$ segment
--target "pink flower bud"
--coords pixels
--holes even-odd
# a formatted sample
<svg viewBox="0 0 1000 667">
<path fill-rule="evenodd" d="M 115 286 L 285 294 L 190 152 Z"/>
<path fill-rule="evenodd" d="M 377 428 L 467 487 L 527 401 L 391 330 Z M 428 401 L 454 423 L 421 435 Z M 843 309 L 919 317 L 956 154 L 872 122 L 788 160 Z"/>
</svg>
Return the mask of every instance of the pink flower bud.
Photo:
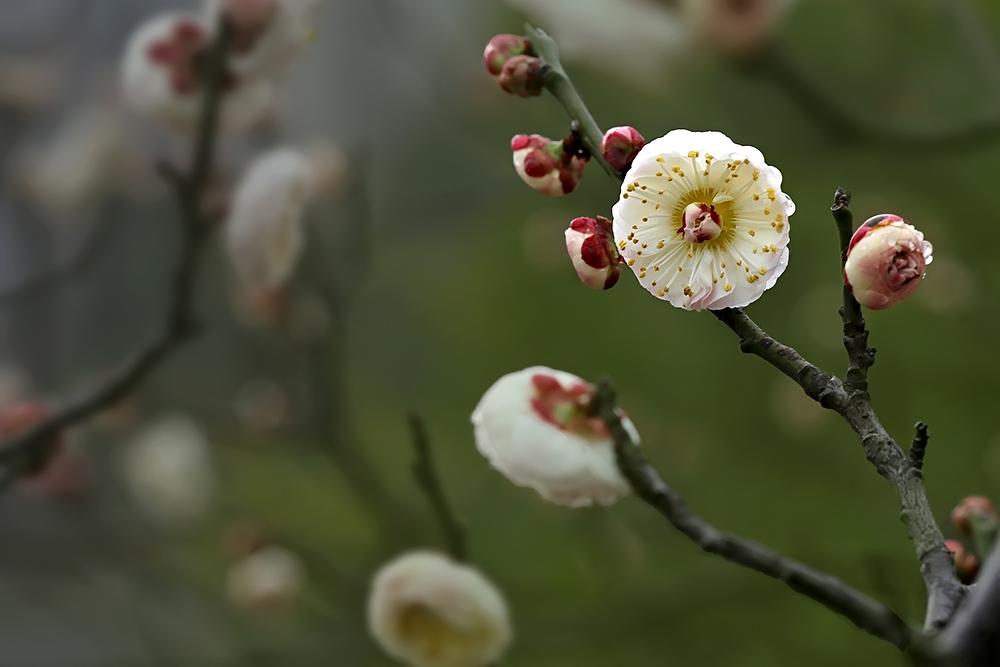
<svg viewBox="0 0 1000 667">
<path fill-rule="evenodd" d="M 609 289 L 615 285 L 619 277 L 620 254 L 615 244 L 611 221 L 598 215 L 596 218 L 580 217 L 573 220 L 565 233 L 567 251 L 579 278 L 587 286 L 594 289 Z"/>
<path fill-rule="evenodd" d="M 626 172 L 637 154 L 645 144 L 645 140 L 639 132 L 630 126 L 621 126 L 610 129 L 604 134 L 601 145 L 601 151 L 604 158 L 613 168 L 620 172 Z"/>
<path fill-rule="evenodd" d="M 522 55 L 534 55 L 530 42 L 522 36 L 510 34 L 501 34 L 493 37 L 488 43 L 484 52 L 484 63 L 487 70 L 492 76 L 499 76 L 504 65 L 511 57 Z"/>
<path fill-rule="evenodd" d="M 541 135 L 516 135 L 512 140 L 511 145 L 515 170 L 524 182 L 534 189 L 549 196 L 560 196 L 573 191 L 583 174 L 588 159 L 575 153 L 567 153 L 563 141 L 553 141 Z"/>
<path fill-rule="evenodd" d="M 524 55 L 513 56 L 505 62 L 498 77 L 498 81 L 502 89 L 508 93 L 522 97 L 532 97 L 540 95 L 543 89 L 543 77 L 545 65 L 542 60 L 536 57 Z"/>
<path fill-rule="evenodd" d="M 996 508 L 990 500 L 983 496 L 969 496 L 962 500 L 951 512 L 951 520 L 953 524 L 960 533 L 967 536 L 973 536 L 973 528 L 972 523 L 975 519 L 996 521 L 999 519 Z"/>
<path fill-rule="evenodd" d="M 897 215 L 882 214 L 870 218 L 854 234 L 849 245 L 844 271 L 846 284 L 850 287 L 859 303 L 871 309 L 883 309 L 907 298 L 916 290 L 925 273 L 925 267 L 932 262 L 932 245 L 924 239 L 924 235 Z"/>
<path fill-rule="evenodd" d="M 965 548 L 961 543 L 956 540 L 945 540 L 945 548 L 951 553 L 953 559 L 955 571 L 962 583 L 969 584 L 973 583 L 979 570 L 979 562 L 975 554 Z"/>
</svg>

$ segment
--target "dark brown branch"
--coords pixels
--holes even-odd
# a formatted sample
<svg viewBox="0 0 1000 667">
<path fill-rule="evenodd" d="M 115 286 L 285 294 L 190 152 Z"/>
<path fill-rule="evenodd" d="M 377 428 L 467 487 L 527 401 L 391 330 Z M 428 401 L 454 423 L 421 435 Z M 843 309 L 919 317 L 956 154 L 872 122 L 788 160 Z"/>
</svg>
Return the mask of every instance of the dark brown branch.
<svg viewBox="0 0 1000 667">
<path fill-rule="evenodd" d="M 926 423 L 920 421 L 915 424 L 915 432 L 909 453 L 910 462 L 913 468 L 918 471 L 922 470 L 923 465 L 929 438 L 928 427 Z"/>
<path fill-rule="evenodd" d="M 844 345 L 848 353 L 849 365 L 845 385 L 851 396 L 856 393 L 868 396 L 867 372 L 874 363 L 876 350 L 868 346 L 868 333 L 860 305 L 854 297 L 842 274 L 840 278 L 844 283 L 843 290 L 843 304 L 839 312 L 843 322 Z M 835 193 L 831 212 L 837 225 L 840 242 L 842 273 L 850 241 L 854 233 L 853 216 L 849 208 L 851 198 L 850 193 L 839 187 Z"/>
<path fill-rule="evenodd" d="M 692 512 L 679 494 L 666 484 L 652 465 L 648 463 L 624 427 L 616 407 L 614 391 L 608 382 L 602 382 L 598 389 L 592 406 L 594 413 L 606 423 L 613 437 L 617 462 L 636 495 L 660 513 L 678 530 L 694 542 L 704 551 L 782 582 L 797 592 L 810 598 L 849 620 L 862 629 L 904 650 L 911 643 L 912 632 L 908 625 L 892 610 L 834 577 L 817 571 L 799 562 L 784 556 L 757 542 L 723 532 Z"/>
<path fill-rule="evenodd" d="M 110 407 L 137 387 L 173 350 L 193 333 L 192 299 L 201 245 L 211 226 L 201 213 L 200 204 L 212 167 L 224 78 L 225 58 L 231 35 L 230 27 L 224 22 L 207 56 L 204 83 L 204 95 L 190 167 L 185 175 L 172 167 L 160 166 L 165 178 L 173 187 L 180 207 L 182 236 L 181 247 L 170 288 L 167 316 L 160 330 L 137 352 L 78 399 L 62 407 L 46 420 L 0 445 L 0 463 L 4 464 L 8 479 L 16 479 L 16 473 L 44 460 L 57 434 Z"/>
<path fill-rule="evenodd" d="M 417 415 L 412 413 L 408 419 L 412 437 L 412 442 L 416 455 L 412 470 L 415 480 L 425 495 L 441 528 L 449 552 L 456 560 L 463 561 L 467 559 L 467 546 L 464 526 L 451 508 L 435 466 L 429 439 L 424 421 Z"/>
</svg>

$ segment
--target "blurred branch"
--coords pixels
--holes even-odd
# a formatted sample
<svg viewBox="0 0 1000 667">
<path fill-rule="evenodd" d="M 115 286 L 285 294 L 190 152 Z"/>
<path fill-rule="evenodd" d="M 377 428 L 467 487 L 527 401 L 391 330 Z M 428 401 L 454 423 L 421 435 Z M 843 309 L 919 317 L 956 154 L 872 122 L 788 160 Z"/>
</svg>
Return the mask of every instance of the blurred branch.
<svg viewBox="0 0 1000 667">
<path fill-rule="evenodd" d="M 864 142 L 871 145 L 900 149 L 921 150 L 925 149 L 954 150 L 980 147 L 986 143 L 1000 138 L 1000 112 L 992 110 L 979 118 L 954 127 L 917 129 L 901 127 L 897 122 L 877 120 L 868 115 L 860 115 L 854 110 L 865 106 L 855 104 L 851 107 L 844 106 L 844 100 L 854 100 L 835 88 L 827 89 L 813 81 L 792 59 L 773 44 L 742 65 L 751 74 L 768 78 L 782 87 L 804 114 L 825 127 L 829 135 L 840 144 Z"/>
<path fill-rule="evenodd" d="M 984 19 L 969 0 L 941 0 L 942 10 L 949 14 L 959 33 L 960 41 L 970 52 L 977 63 L 980 75 L 988 81 L 993 93 L 993 101 L 997 101 L 1000 94 L 1000 54 L 992 37 L 984 28 Z"/>
<path fill-rule="evenodd" d="M 782 582 L 794 590 L 818 602 L 832 611 L 846 618 L 865 631 L 905 650 L 912 640 L 912 631 L 904 621 L 892 610 L 834 577 L 817 571 L 797 561 L 782 555 L 757 542 L 723 532 L 692 512 L 679 494 L 664 482 L 654 467 L 648 463 L 624 427 L 615 400 L 615 391 L 605 380 L 599 386 L 590 409 L 607 424 L 613 438 L 618 466 L 638 496 L 662 515 L 678 530 L 694 542 L 704 551 Z"/>
<path fill-rule="evenodd" d="M 996 665 L 1000 659 L 1000 546 L 996 546 L 978 577 L 975 585 L 971 587 L 964 603 L 957 611 L 949 624 L 938 637 L 938 646 L 944 655 L 942 665 Z"/>
<path fill-rule="evenodd" d="M 191 162 L 186 174 L 169 165 L 160 165 L 163 176 L 173 188 L 180 207 L 182 236 L 180 252 L 171 285 L 166 317 L 161 329 L 147 344 L 78 399 L 59 409 L 49 418 L 23 433 L 0 444 L 0 463 L 4 464 L 8 480 L 16 478 L 17 472 L 44 460 L 57 435 L 66 428 L 76 425 L 114 404 L 133 390 L 179 345 L 194 333 L 192 302 L 200 249 L 211 227 L 199 208 L 213 162 L 225 70 L 225 56 L 231 36 L 230 27 L 224 22 L 207 54 L 203 99 Z"/>
<path fill-rule="evenodd" d="M 439 523 L 444 536 L 448 551 L 456 560 L 465 561 L 468 557 L 465 529 L 448 502 L 441 480 L 436 469 L 430 443 L 425 424 L 417 414 L 411 414 L 408 418 L 412 441 L 416 456 L 412 469 L 415 480 L 425 495 Z"/>
<path fill-rule="evenodd" d="M 850 364 L 846 382 L 830 375 L 805 359 L 793 348 L 773 338 L 740 309 L 713 311 L 714 315 L 739 337 L 741 350 L 756 355 L 799 384 L 807 394 L 821 405 L 838 413 L 858 436 L 866 456 L 880 475 L 894 485 L 902 507 L 901 515 L 914 547 L 928 594 L 928 604 L 925 626 L 930 629 L 944 627 L 966 591 L 955 576 L 951 558 L 944 545 L 943 536 L 933 516 L 920 474 L 905 453 L 883 427 L 873 409 L 867 390 L 867 372 L 874 360 L 874 351 L 867 347 L 868 334 L 859 306 L 850 291 L 845 288 L 843 309 L 845 346 L 849 354 Z M 581 129 L 591 142 L 602 134 L 561 68 L 558 73 L 567 82 L 547 88 L 566 108 L 572 120 L 581 120 Z M 839 188 L 832 209 L 841 240 L 842 260 L 853 231 L 848 194 Z M 543 31 L 531 30 L 529 34 L 542 56 L 553 49 L 552 40 Z M 650 493 L 662 494 L 666 486 L 652 478 L 644 480 L 637 478 L 637 482 L 650 483 Z M 573 115 L 580 109 L 584 111 L 582 120 Z M 650 499 L 665 502 L 663 498 L 650 495 Z"/>
</svg>

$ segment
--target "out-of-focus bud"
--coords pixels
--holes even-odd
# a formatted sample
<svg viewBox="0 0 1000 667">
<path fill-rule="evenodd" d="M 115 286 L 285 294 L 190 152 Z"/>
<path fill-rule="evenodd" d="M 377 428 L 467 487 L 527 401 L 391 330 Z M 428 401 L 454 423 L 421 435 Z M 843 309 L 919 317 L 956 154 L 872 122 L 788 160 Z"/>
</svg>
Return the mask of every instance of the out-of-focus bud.
<svg viewBox="0 0 1000 667">
<path fill-rule="evenodd" d="M 212 38 L 212 27 L 200 16 L 183 13 L 171 13 L 153 17 L 137 28 L 129 40 L 122 62 L 122 88 L 125 99 L 133 109 L 181 130 L 191 130 L 196 123 L 201 106 L 203 89 L 200 68 L 204 53 Z M 268 81 L 243 81 L 231 71 L 227 71 L 220 120 L 226 130 L 240 131 L 252 126 L 270 113 L 274 107 L 273 85 Z"/>
<path fill-rule="evenodd" d="M 498 81 L 502 89 L 508 93 L 522 97 L 532 97 L 540 95 L 543 89 L 543 77 L 545 69 L 545 63 L 537 57 L 521 55 L 510 58 L 504 65 L 498 77 Z"/>
<path fill-rule="evenodd" d="M 583 174 L 588 159 L 577 154 L 567 151 L 565 141 L 553 141 L 541 135 L 516 135 L 512 140 L 511 145 L 515 170 L 524 182 L 534 189 L 549 196 L 560 196 L 573 191 Z"/>
<path fill-rule="evenodd" d="M 965 548 L 964 545 L 956 540 L 945 540 L 945 546 L 951 554 L 954 562 L 955 571 L 962 583 L 969 584 L 973 583 L 978 573 L 980 563 L 975 554 Z"/>
<path fill-rule="evenodd" d="M 65 437 L 59 434 L 39 449 L 35 458 L 29 460 L 30 465 L 22 471 L 18 483 L 18 488 L 31 495 L 42 497 L 62 497 L 80 495 L 90 488 L 90 470 L 82 454 L 67 443 Z M 3 406 L 0 410 L 0 440 L 7 440 L 18 436 L 47 419 L 50 413 L 48 407 L 39 402 L 25 401 Z"/>
<path fill-rule="evenodd" d="M 746 54 L 765 45 L 774 35 L 791 0 L 683 0 L 680 7 L 682 15 L 694 35 L 701 40 L 700 47 L 734 55 Z"/>
<path fill-rule="evenodd" d="M 208 21 L 215 23 L 219 12 L 229 20 L 234 30 L 234 55 L 230 59 L 231 68 L 238 76 L 254 78 L 280 75 L 313 36 L 313 15 L 317 4 L 317 0 L 209 0 L 207 7 Z"/>
<path fill-rule="evenodd" d="M 882 214 L 870 218 L 854 234 L 849 245 L 844 271 L 846 284 L 852 289 L 854 296 L 860 304 L 873 309 L 883 309 L 902 301 L 914 293 L 924 276 L 926 266 L 932 262 L 932 246 L 917 229 L 896 215 Z"/>
<path fill-rule="evenodd" d="M 233 565 L 228 573 L 227 584 L 227 592 L 230 600 L 235 606 L 250 610 L 264 611 L 283 608 L 294 602 L 303 587 L 304 569 L 298 556 L 283 547 L 274 545 L 263 547 L 251 553 Z"/>
<path fill-rule="evenodd" d="M 593 217 L 579 217 L 573 220 L 565 233 L 567 251 L 578 276 L 585 286 L 595 289 L 608 289 L 615 285 L 619 278 L 621 257 L 614 240 L 611 221 L 601 216 Z"/>
<path fill-rule="evenodd" d="M 534 55 L 530 42 L 522 36 L 510 34 L 501 34 L 493 37 L 488 43 L 484 52 L 484 63 L 487 70 L 492 76 L 499 76 L 506 62 L 514 56 L 525 55 Z"/>
<path fill-rule="evenodd" d="M 994 505 L 989 499 L 983 496 L 969 496 L 962 500 L 951 512 L 951 519 L 953 524 L 960 533 L 967 536 L 972 536 L 976 522 L 991 522 L 995 525 L 1000 518 Z"/>
<path fill-rule="evenodd" d="M 636 130 L 629 126 L 620 126 L 608 130 L 602 138 L 601 151 L 604 158 L 613 168 L 620 172 L 627 172 L 637 154 L 646 143 L 642 135 Z"/>
</svg>

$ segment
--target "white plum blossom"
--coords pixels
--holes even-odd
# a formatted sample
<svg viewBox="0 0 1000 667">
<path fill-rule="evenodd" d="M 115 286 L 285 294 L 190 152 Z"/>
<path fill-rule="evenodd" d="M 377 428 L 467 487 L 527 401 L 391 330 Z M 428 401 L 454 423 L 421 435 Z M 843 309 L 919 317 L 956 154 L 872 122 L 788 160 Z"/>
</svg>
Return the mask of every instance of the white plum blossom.
<svg viewBox="0 0 1000 667">
<path fill-rule="evenodd" d="M 896 215 L 884 214 L 872 217 L 856 230 L 850 242 L 844 268 L 845 280 L 859 303 L 871 309 L 884 309 L 905 299 L 914 293 L 924 277 L 926 268 L 933 260 L 933 248 L 920 231 Z"/>
<path fill-rule="evenodd" d="M 246 170 L 235 191 L 226 225 L 226 248 L 237 275 L 248 293 L 265 294 L 280 290 L 292 276 L 304 247 L 304 211 L 316 189 L 316 177 L 311 160 L 302 152 L 289 148 L 278 148 L 261 155 Z"/>
<path fill-rule="evenodd" d="M 368 620 L 370 632 L 389 655 L 415 667 L 483 667 L 497 661 L 511 641 L 512 632 L 506 603 L 497 588 L 477 570 L 430 551 L 414 551 L 403 554 L 382 567 L 375 575 L 368 603 Z"/>
<path fill-rule="evenodd" d="M 181 415 L 169 415 L 160 418 L 144 429 L 128 444 L 123 457 L 124 479 L 137 505 L 150 516 L 165 523 L 180 523 L 197 519 L 207 510 L 215 493 L 215 479 L 207 437 L 198 424 L 189 418 Z"/>
<path fill-rule="evenodd" d="M 764 291 L 773 286 L 788 264 L 789 218 L 795 210 L 792 200 L 781 191 L 781 172 L 767 165 L 759 149 L 736 144 L 722 133 L 675 130 L 643 147 L 623 181 L 619 202 L 613 207 L 613 229 L 620 252 L 645 289 L 655 296 L 685 310 L 719 309 L 745 306 L 759 298 Z"/>
<path fill-rule="evenodd" d="M 236 39 L 235 52 L 230 61 L 233 71 L 243 77 L 268 77 L 281 74 L 298 53 L 313 37 L 313 16 L 318 0 L 208 0 L 206 7 L 207 20 L 216 21 L 221 13 L 228 17 L 234 27 Z"/>
<path fill-rule="evenodd" d="M 533 488 L 545 499 L 559 505 L 578 507 L 594 504 L 610 505 L 631 490 L 616 464 L 612 439 L 603 421 L 588 414 L 587 409 L 595 387 L 573 374 L 541 366 L 535 366 L 503 376 L 494 383 L 478 403 L 471 417 L 474 426 L 476 446 L 495 468 L 517 485 Z M 630 421 L 624 420 L 636 443 L 639 439 Z"/>
<path fill-rule="evenodd" d="M 247 609 L 271 609 L 285 606 L 291 603 L 301 591 L 304 578 L 304 568 L 298 556 L 287 549 L 276 545 L 267 545 L 253 551 L 231 566 L 227 576 L 227 592 L 230 602 L 235 606 Z"/>
<path fill-rule="evenodd" d="M 125 50 L 122 67 L 122 90 L 126 102 L 137 111 L 178 129 L 189 130 L 196 124 L 202 104 L 203 87 L 198 75 L 198 60 L 205 52 L 213 37 L 214 25 L 196 14 L 176 12 L 155 16 L 138 27 L 129 40 Z M 274 106 L 273 85 L 267 80 L 243 80 L 227 71 L 221 110 L 221 124 L 227 131 L 244 131 L 270 113 Z"/>
</svg>

